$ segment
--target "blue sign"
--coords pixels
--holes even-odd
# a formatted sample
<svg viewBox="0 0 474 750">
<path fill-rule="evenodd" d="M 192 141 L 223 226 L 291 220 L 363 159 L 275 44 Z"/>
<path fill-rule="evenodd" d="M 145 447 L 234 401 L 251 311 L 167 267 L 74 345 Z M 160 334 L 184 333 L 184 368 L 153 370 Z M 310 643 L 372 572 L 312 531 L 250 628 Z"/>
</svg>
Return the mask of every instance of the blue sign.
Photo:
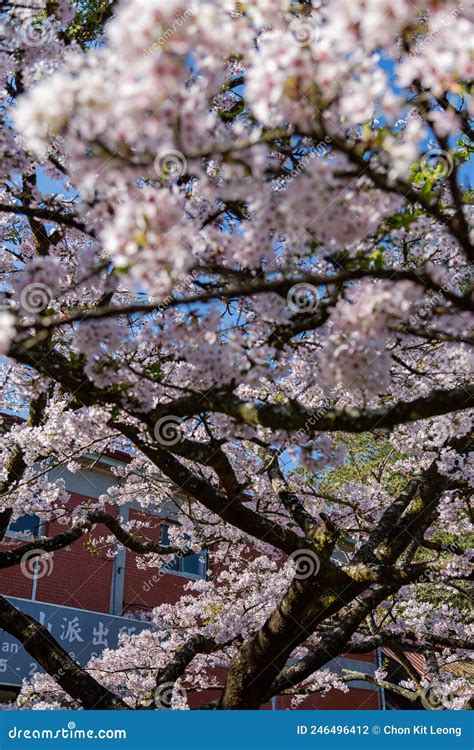
<svg viewBox="0 0 474 750">
<path fill-rule="evenodd" d="M 79 664 L 84 665 L 94 656 L 99 656 L 105 648 L 116 648 L 121 634 L 137 634 L 143 630 L 150 627 L 149 623 L 122 617 L 11 597 L 6 597 L 10 603 L 30 616 L 47 628 L 58 642 Z M 37 671 L 43 671 L 39 665 L 28 653 L 18 640 L 5 631 L 0 630 L 0 685 L 20 686 L 24 677 L 32 677 Z"/>
</svg>

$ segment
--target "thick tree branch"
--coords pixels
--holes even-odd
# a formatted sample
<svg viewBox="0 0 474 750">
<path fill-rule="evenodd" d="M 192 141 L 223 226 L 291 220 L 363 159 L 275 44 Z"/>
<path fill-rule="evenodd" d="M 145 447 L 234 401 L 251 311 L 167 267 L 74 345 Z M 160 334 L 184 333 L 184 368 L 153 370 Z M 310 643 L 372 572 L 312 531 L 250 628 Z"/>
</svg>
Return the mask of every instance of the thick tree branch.
<svg viewBox="0 0 474 750">
<path fill-rule="evenodd" d="M 213 412 L 226 414 L 241 423 L 291 432 L 301 430 L 310 435 L 320 431 L 363 432 L 378 428 L 392 428 L 398 424 L 416 421 L 469 408 L 474 405 L 474 382 L 458 388 L 433 390 L 428 396 L 418 398 L 412 401 L 404 401 L 367 410 L 355 408 L 339 409 L 330 408 L 308 409 L 295 400 L 285 405 L 241 400 L 228 391 L 213 391 L 180 398 L 158 406 L 153 413 L 139 415 L 152 429 L 158 420 L 166 416 L 189 418 L 205 412 Z M 82 370 L 76 367 L 72 369 L 65 358 L 53 351 L 27 349 L 22 345 L 13 345 L 9 355 L 21 363 L 26 364 L 51 377 L 73 393 L 86 404 L 105 403 L 116 404 L 116 395 L 104 389 L 99 389 L 92 385 Z"/>
<path fill-rule="evenodd" d="M 289 490 L 286 480 L 279 466 L 278 454 L 275 452 L 267 470 L 274 491 L 290 515 L 310 540 L 318 534 L 318 522 L 306 510 L 296 495 Z"/>
<path fill-rule="evenodd" d="M 271 521 L 262 514 L 254 511 L 239 502 L 215 490 L 211 484 L 194 474 L 168 451 L 149 444 L 139 437 L 136 430 L 128 425 L 116 422 L 115 426 L 126 436 L 174 483 L 177 489 L 197 500 L 205 507 L 228 523 L 240 529 L 251 536 L 267 543 L 289 554 L 300 548 L 304 547 L 304 541 L 291 530 L 283 527 Z"/>
<path fill-rule="evenodd" d="M 46 627 L 41 625 L 28 615 L 19 610 L 9 603 L 4 597 L 0 596 L 0 627 L 20 641 L 25 649 L 66 692 L 70 696 L 88 710 L 111 709 L 127 709 L 128 707 L 119 697 L 97 682 L 86 670 L 79 666 L 57 642 Z"/>
<path fill-rule="evenodd" d="M 86 226 L 81 222 L 75 218 L 73 214 L 65 214 L 47 209 L 16 204 L 0 204 L 0 212 L 26 216 L 26 217 L 33 218 L 75 229 L 91 236 L 94 236 L 92 232 L 87 230 Z"/>
<path fill-rule="evenodd" d="M 412 702 L 416 702 L 419 698 L 419 691 L 413 691 L 386 680 L 378 679 L 371 675 L 365 673 L 343 669 L 342 682 L 364 681 L 380 688 L 388 690 L 407 699 Z"/>
<path fill-rule="evenodd" d="M 3 495 L 20 482 L 27 467 L 23 450 L 17 446 L 15 446 L 6 466 L 6 477 L 4 481 L 0 483 L 0 496 Z M 27 426 L 38 426 L 43 419 L 47 401 L 47 397 L 45 391 L 39 396 L 31 400 L 27 422 Z M 12 517 L 12 509 L 8 508 L 0 512 L 0 543 L 4 538 Z"/>
<path fill-rule="evenodd" d="M 183 675 L 186 669 L 197 654 L 208 654 L 223 646 L 218 646 L 213 638 L 207 638 L 200 634 L 193 636 L 185 643 L 177 649 L 173 658 L 166 666 L 159 670 L 156 676 L 155 705 L 161 709 L 167 709 L 171 708 L 171 701 L 174 683 Z"/>
<path fill-rule="evenodd" d="M 184 305 L 197 305 L 217 299 L 227 300 L 236 299 L 257 294 L 276 293 L 286 296 L 293 286 L 301 284 L 309 284 L 315 287 L 341 286 L 345 283 L 365 278 L 388 280 L 392 282 L 409 281 L 444 296 L 450 303 L 462 310 L 473 311 L 472 295 L 458 296 L 433 281 L 423 267 L 412 269 L 357 269 L 330 274 L 300 274 L 294 277 L 274 280 L 260 279 L 250 279 L 247 284 L 225 287 L 220 285 L 216 288 L 197 294 L 166 299 L 166 308 Z M 80 308 L 60 317 L 42 317 L 36 321 L 36 327 L 47 329 L 64 326 L 79 321 L 99 319 L 135 314 L 147 314 L 163 308 L 163 300 L 147 304 L 105 305 L 87 310 Z M 291 335 L 313 328 L 315 324 L 319 326 L 328 316 L 323 304 L 321 314 L 307 317 L 295 322 L 291 331 Z"/>
<path fill-rule="evenodd" d="M 97 524 L 104 524 L 111 532 L 118 541 L 131 551 L 139 555 L 154 554 L 166 555 L 177 554 L 184 557 L 193 553 L 188 550 L 183 550 L 177 547 L 161 545 L 151 540 L 141 541 L 124 529 L 114 517 L 104 511 L 94 510 L 87 513 L 85 518 L 66 531 L 52 537 L 43 537 L 5 552 L 0 552 L 0 569 L 10 567 L 20 563 L 26 554 L 36 551 L 40 554 L 44 553 L 49 554 L 64 548 L 76 541 L 89 531 Z"/>
<path fill-rule="evenodd" d="M 329 661 L 345 651 L 345 646 L 369 612 L 395 589 L 389 587 L 376 585 L 365 596 L 363 600 L 354 602 L 345 613 L 343 618 L 332 628 L 330 633 L 321 639 L 320 645 L 301 659 L 295 664 L 284 666 L 271 685 L 267 694 L 267 698 L 279 694 L 285 690 L 295 686 L 325 665 Z"/>
</svg>

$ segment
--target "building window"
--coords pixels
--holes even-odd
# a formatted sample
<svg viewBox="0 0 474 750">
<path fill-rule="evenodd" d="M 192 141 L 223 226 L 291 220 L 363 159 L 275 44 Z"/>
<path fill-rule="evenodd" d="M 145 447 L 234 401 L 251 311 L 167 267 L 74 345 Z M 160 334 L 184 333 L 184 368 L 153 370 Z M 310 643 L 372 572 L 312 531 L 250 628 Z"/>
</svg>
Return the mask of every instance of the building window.
<svg viewBox="0 0 474 750">
<path fill-rule="evenodd" d="M 194 578 L 205 578 L 207 569 L 207 554 L 204 550 L 200 552 L 185 556 L 175 556 L 164 563 L 161 570 L 165 571 L 175 573 Z M 161 524 L 160 531 L 160 545 L 169 545 L 169 524 Z"/>
<path fill-rule="evenodd" d="M 8 530 L 8 535 L 21 537 L 28 534 L 38 538 L 41 524 L 40 518 L 36 515 L 32 514 L 30 515 L 25 515 L 10 523 Z"/>
</svg>

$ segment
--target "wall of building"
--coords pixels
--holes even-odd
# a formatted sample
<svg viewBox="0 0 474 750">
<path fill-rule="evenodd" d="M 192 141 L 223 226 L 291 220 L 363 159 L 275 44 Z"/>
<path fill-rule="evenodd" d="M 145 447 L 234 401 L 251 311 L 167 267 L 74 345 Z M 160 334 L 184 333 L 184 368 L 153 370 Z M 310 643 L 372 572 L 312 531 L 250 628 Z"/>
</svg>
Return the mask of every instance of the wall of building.
<svg viewBox="0 0 474 750">
<path fill-rule="evenodd" d="M 22 571 L 21 565 L 0 570 L 0 589 L 4 594 L 24 598 L 34 598 L 39 601 L 107 613 L 111 611 L 111 600 L 114 566 L 118 575 L 125 577 L 121 610 L 113 614 L 126 614 L 151 609 L 159 603 L 174 603 L 179 599 L 189 578 L 177 573 L 168 573 L 155 568 L 139 569 L 139 556 L 127 550 L 125 557 L 125 565 L 117 566 L 111 553 L 112 547 L 101 544 L 100 551 L 93 549 L 90 543 L 90 537 L 99 541 L 108 531 L 99 525 L 90 534 L 83 537 L 66 549 L 55 552 L 45 574 L 37 576 L 34 596 L 32 579 Z M 149 517 L 152 526 L 143 531 L 144 535 L 159 542 L 160 536 L 160 518 Z M 69 527 L 57 522 L 47 524 L 43 533 L 50 536 L 63 532 Z M 73 492 L 69 502 L 69 507 L 88 501 L 87 496 Z M 17 538 L 7 538 L 2 545 L 2 549 L 13 548 L 25 542 Z M 143 515 L 131 509 L 129 518 L 142 519 Z M 116 514 L 110 507 L 109 512 Z"/>
<path fill-rule="evenodd" d="M 138 556 L 122 547 L 117 557 L 112 555 L 112 546 L 101 542 L 99 550 L 91 548 L 89 536 L 85 536 L 66 549 L 55 552 L 49 565 L 44 567 L 35 580 L 23 572 L 21 566 L 0 570 L 0 592 L 9 596 L 100 613 L 132 616 L 163 603 L 176 603 L 182 595 L 189 578 L 183 574 L 152 568 L 140 569 Z M 61 469 L 60 473 L 70 494 L 69 508 L 86 503 L 104 493 L 115 480 L 108 470 L 82 470 L 76 474 Z M 346 693 L 332 689 L 324 698 L 319 694 L 307 697 L 298 708 L 331 709 L 366 709 L 379 707 L 379 692 L 360 684 Z M 146 520 L 150 525 L 140 533 L 159 543 L 161 519 L 157 516 L 145 515 L 132 506 L 120 508 L 120 520 Z M 360 672 L 375 668 L 375 657 L 372 654 L 335 660 L 335 669 L 358 668 Z M 269 709 L 288 709 L 291 705 L 291 697 L 280 696 L 263 708 Z M 42 533 L 49 536 L 62 532 L 68 528 L 57 520 L 46 525 Z M 201 705 L 218 697 L 211 690 L 202 695 L 190 697 L 191 705 Z M 20 538 L 7 537 L 0 545 L 1 550 L 24 543 Z M 92 533 L 93 539 L 100 540 L 109 533 L 100 525 Z M 107 511 L 117 516 L 117 509 L 110 507 Z M 358 664 L 352 663 L 356 657 Z"/>
</svg>

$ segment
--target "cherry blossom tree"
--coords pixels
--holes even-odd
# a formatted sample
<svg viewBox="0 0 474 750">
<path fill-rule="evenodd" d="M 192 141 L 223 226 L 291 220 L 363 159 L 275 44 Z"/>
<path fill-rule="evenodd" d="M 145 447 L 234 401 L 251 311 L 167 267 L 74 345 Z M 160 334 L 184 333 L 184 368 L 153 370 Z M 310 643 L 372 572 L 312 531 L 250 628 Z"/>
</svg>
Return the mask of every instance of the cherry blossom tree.
<svg viewBox="0 0 474 750">
<path fill-rule="evenodd" d="M 468 681 L 450 668 L 467 657 L 473 641 L 468 614 L 472 512 L 469 505 L 473 385 L 470 381 L 472 323 L 469 158 L 472 147 L 472 10 L 463 2 L 431 0 L 254 0 L 250 3 L 227 0 L 129 0 L 77 3 L 61 0 L 4 0 L 1 4 L 2 125 L 0 346 L 3 381 L 1 409 L 27 417 L 3 427 L 0 530 L 2 539 L 11 521 L 33 511 L 46 521 L 62 516 L 63 533 L 28 541 L 0 553 L 0 567 L 18 566 L 31 550 L 51 555 L 102 528 L 104 544 L 114 540 L 140 555 L 152 575 L 173 556 L 207 548 L 211 572 L 206 580 L 190 582 L 178 606 L 160 605 L 152 612 L 152 627 L 82 669 L 43 627 L 0 597 L 0 627 L 18 638 L 47 672 L 24 684 L 18 706 L 106 708 L 188 708 L 188 695 L 216 689 L 210 708 L 256 709 L 277 694 L 300 697 L 363 679 L 430 707 L 466 708 L 472 695 Z M 131 460 L 105 495 L 70 511 L 63 482 L 47 480 L 47 471 L 58 463 L 76 471 L 81 454 L 121 448 Z M 385 644 L 401 657 L 414 648 L 426 657 L 427 677 L 421 679 L 407 667 L 406 680 L 392 685 L 382 669 L 373 676 L 331 673 L 326 664 L 340 654 L 368 653 Z M 176 507 L 169 545 L 156 544 L 138 524 L 121 525 L 105 507 L 118 508 L 132 497 L 144 510 Z"/>
</svg>

